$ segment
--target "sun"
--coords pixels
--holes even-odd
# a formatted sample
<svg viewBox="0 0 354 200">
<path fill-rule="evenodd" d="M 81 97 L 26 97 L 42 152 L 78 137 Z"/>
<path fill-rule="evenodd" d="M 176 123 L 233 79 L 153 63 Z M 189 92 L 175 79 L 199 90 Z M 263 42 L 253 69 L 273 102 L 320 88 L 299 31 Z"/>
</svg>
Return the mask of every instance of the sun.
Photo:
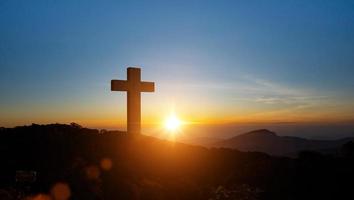
<svg viewBox="0 0 354 200">
<path fill-rule="evenodd" d="M 165 125 L 164 123 L 166 129 L 171 132 L 177 132 L 179 129 L 182 123 L 180 119 L 177 118 L 175 114 L 171 114 L 165 121 Z"/>
</svg>

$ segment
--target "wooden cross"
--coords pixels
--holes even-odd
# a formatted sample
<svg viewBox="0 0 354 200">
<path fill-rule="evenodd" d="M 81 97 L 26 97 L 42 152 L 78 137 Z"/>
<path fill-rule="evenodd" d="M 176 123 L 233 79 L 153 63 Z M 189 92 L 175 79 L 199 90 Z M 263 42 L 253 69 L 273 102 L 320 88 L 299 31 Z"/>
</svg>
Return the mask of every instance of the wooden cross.
<svg viewBox="0 0 354 200">
<path fill-rule="evenodd" d="M 145 82 L 141 81 L 141 69 L 137 68 L 129 67 L 127 70 L 127 80 L 111 80 L 111 91 L 127 91 L 127 133 L 134 135 L 140 134 L 141 128 L 141 92 L 154 92 L 154 82 Z"/>
</svg>

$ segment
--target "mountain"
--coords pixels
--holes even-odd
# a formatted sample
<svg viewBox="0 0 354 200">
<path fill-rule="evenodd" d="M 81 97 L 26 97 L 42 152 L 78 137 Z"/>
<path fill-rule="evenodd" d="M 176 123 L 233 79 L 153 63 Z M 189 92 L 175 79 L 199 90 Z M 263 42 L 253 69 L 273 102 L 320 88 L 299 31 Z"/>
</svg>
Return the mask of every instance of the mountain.
<svg viewBox="0 0 354 200">
<path fill-rule="evenodd" d="M 40 199 L 59 199 L 63 200 L 74 199 L 96 200 L 113 199 L 160 200 L 168 199 L 175 200 L 233 199 L 268 200 L 299 199 L 303 200 L 312 199 L 330 200 L 335 199 L 354 199 L 354 193 L 352 189 L 352 180 L 354 180 L 354 143 L 347 143 L 342 150 L 343 154 L 335 156 L 324 155 L 314 152 L 301 152 L 297 158 L 272 156 L 258 152 L 241 152 L 235 149 L 217 148 L 208 148 L 167 141 L 143 135 L 132 136 L 124 132 L 89 129 L 76 124 L 65 125 L 61 124 L 40 125 L 34 124 L 30 126 L 0 129 L 0 200 L 6 200 L 27 199 L 31 200 Z M 239 136 L 240 141 L 252 140 L 261 143 L 287 137 L 278 137 L 275 133 L 265 130 L 258 130 Z"/>
<path fill-rule="evenodd" d="M 218 142 L 211 146 L 217 147 L 221 147 L 237 149 L 241 151 L 253 151 L 264 152 L 273 155 L 293 155 L 300 151 L 307 150 L 311 150 L 323 152 L 334 151 L 338 148 L 345 143 L 349 141 L 354 140 L 354 138 L 345 138 L 337 140 L 314 140 L 297 137 L 289 136 L 279 136 L 275 133 L 266 129 L 262 129 L 249 132 Z"/>
</svg>

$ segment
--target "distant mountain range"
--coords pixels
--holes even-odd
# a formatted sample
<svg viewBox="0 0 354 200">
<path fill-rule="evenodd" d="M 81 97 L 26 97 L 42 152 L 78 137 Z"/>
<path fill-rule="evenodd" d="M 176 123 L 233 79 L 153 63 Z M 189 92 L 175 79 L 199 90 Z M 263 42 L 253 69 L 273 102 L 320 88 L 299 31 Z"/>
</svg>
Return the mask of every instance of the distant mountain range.
<svg viewBox="0 0 354 200">
<path fill-rule="evenodd" d="M 201 140 L 202 142 L 198 144 L 213 147 L 221 147 L 228 148 L 237 149 L 241 151 L 251 151 L 264 152 L 273 155 L 296 155 L 300 151 L 306 150 L 317 151 L 324 153 L 335 153 L 338 148 L 347 142 L 354 140 L 354 138 L 346 138 L 335 140 L 315 140 L 302 138 L 298 137 L 288 136 L 279 136 L 275 133 L 266 129 L 262 129 L 249 132 L 227 139 L 219 141 L 215 141 L 213 144 L 211 139 L 207 139 L 208 143 L 205 143 L 205 140 Z M 192 143 L 196 144 L 199 142 L 195 141 Z"/>
</svg>

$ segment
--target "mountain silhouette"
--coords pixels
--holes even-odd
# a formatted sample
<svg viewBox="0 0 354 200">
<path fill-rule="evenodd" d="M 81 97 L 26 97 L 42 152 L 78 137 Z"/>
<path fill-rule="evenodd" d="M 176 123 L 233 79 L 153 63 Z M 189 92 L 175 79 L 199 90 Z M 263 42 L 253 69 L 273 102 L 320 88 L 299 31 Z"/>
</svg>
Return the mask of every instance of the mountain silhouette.
<svg viewBox="0 0 354 200">
<path fill-rule="evenodd" d="M 289 136 L 279 136 L 275 133 L 266 129 L 259 129 L 236 136 L 216 143 L 211 146 L 217 147 L 221 147 L 237 149 L 241 151 L 253 151 L 264 152 L 273 155 L 295 155 L 296 152 L 307 150 L 313 150 L 322 152 L 329 152 L 334 151 L 338 148 L 345 143 L 354 139 L 354 138 L 346 138 L 335 140 L 314 140 L 297 137 Z"/>
<path fill-rule="evenodd" d="M 71 193 L 70 199 L 83 199 L 88 200 L 107 199 L 172 200 L 189 199 L 193 200 L 216 199 L 248 199 L 252 200 L 313 199 L 354 199 L 354 193 L 351 182 L 354 178 L 354 144 L 350 142 L 343 146 L 343 154 L 334 156 L 311 152 L 301 152 L 297 158 L 293 158 L 273 156 L 258 152 L 241 152 L 235 149 L 217 148 L 208 148 L 168 141 L 142 135 L 135 137 L 124 132 L 89 129 L 76 124 L 66 125 L 61 124 L 39 125 L 35 125 L 0 129 L 0 200 L 29 199 L 23 197 L 39 194 L 51 194 L 55 185 L 59 184 L 70 189 Z M 257 130 L 235 137 L 232 141 L 257 141 L 261 144 L 270 144 L 277 140 L 294 140 L 287 137 L 279 137 L 275 133 L 265 130 Z M 65 200 L 69 198 L 55 198 Z"/>
</svg>

